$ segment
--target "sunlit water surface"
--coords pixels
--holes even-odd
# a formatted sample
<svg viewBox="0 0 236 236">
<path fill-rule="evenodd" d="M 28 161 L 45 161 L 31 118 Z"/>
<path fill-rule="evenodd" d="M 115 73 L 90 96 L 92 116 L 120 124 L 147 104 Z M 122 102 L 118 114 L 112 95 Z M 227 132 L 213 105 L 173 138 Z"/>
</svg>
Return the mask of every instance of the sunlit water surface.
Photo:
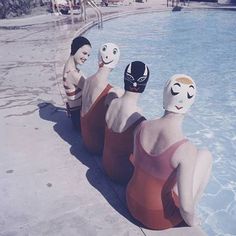
<svg viewBox="0 0 236 236">
<path fill-rule="evenodd" d="M 196 101 L 185 120 L 184 125 L 186 136 L 199 147 L 207 146 L 213 155 L 214 159 L 212 176 L 198 207 L 198 211 L 202 221 L 202 227 L 209 236 L 228 235 L 236 235 L 236 112 L 236 12 L 205 10 L 203 11 L 159 12 L 155 13 L 129 16 L 105 22 L 103 30 L 99 30 L 95 27 L 86 32 L 85 36 L 89 38 L 93 47 L 92 55 L 83 68 L 86 74 L 90 75 L 97 70 L 97 52 L 100 45 L 106 42 L 113 42 L 119 45 L 121 52 L 120 64 L 111 72 L 110 80 L 113 85 L 123 87 L 123 73 L 127 64 L 134 60 L 140 60 L 148 64 L 151 73 L 147 88 L 140 98 L 139 102 L 146 117 L 151 119 L 162 115 L 162 91 L 165 81 L 175 73 L 184 73 L 190 75 L 196 82 L 198 91 Z"/>
</svg>

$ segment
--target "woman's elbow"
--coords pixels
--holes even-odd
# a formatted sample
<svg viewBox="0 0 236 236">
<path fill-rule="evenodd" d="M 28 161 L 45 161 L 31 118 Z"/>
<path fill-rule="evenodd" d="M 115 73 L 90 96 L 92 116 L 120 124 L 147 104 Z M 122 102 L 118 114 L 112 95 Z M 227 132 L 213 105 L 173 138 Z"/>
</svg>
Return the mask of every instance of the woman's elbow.
<svg viewBox="0 0 236 236">
<path fill-rule="evenodd" d="M 184 205 L 180 207 L 180 212 L 186 215 L 190 215 L 194 213 L 194 208 L 192 204 L 190 205 L 191 204 L 187 205 Z"/>
<path fill-rule="evenodd" d="M 194 215 L 195 215 L 194 212 L 194 207 L 191 205 L 186 205 L 181 207 L 180 206 L 180 211 L 181 215 L 184 220 L 189 226 L 193 226 L 195 225 L 194 218 L 195 218 Z"/>
</svg>

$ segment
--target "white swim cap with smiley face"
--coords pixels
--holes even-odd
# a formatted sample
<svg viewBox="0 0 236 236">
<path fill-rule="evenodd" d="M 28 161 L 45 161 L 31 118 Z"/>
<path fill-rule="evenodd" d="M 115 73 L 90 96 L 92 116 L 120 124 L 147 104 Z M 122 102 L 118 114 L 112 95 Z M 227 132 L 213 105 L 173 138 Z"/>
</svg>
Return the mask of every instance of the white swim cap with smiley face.
<svg viewBox="0 0 236 236">
<path fill-rule="evenodd" d="M 120 50 L 118 46 L 116 44 L 112 43 L 106 43 L 102 45 L 99 51 L 98 57 L 99 61 L 99 66 L 102 67 L 104 66 L 105 67 L 112 69 L 114 69 L 118 63 L 120 56 Z"/>
<path fill-rule="evenodd" d="M 177 113 L 183 114 L 187 112 L 187 111 L 191 106 L 194 102 L 196 94 L 196 85 L 192 78 L 191 77 L 184 74 L 177 74 L 173 76 L 167 82 L 164 88 L 163 97 L 163 107 L 165 110 Z"/>
</svg>

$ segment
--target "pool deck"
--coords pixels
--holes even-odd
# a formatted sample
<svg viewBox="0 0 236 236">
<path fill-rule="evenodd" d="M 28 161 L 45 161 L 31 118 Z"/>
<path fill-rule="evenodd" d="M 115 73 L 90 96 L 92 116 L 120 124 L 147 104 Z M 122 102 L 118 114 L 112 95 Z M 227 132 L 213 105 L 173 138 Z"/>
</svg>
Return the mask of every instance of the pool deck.
<svg viewBox="0 0 236 236">
<path fill-rule="evenodd" d="M 75 15 L 73 20 L 68 16 L 56 16 L 48 13 L 7 20 L 0 20 L 0 71 L 1 75 L 0 86 L 0 110 L 1 130 L 0 135 L 1 145 L 0 152 L 1 156 L 0 167 L 0 236 L 18 235 L 54 236 L 110 236 L 169 235 L 192 235 L 206 235 L 200 227 L 172 229 L 163 231 L 153 231 L 142 228 L 130 215 L 126 208 L 124 196 L 125 191 L 124 187 L 112 183 L 103 172 L 101 165 L 101 157 L 90 155 L 84 148 L 79 134 L 72 129 L 70 121 L 66 116 L 63 101 L 61 97 L 61 86 L 60 81 L 62 69 L 68 53 L 71 39 L 77 34 L 94 24 L 96 19 L 93 11 L 89 10 L 86 24 L 79 20 L 79 15 Z M 148 0 L 148 3 L 137 3 L 130 6 L 114 6 L 101 8 L 105 19 L 130 14 L 152 11 L 172 10 L 166 7 L 166 1 Z M 216 7 L 198 3 L 189 3 L 188 9 L 211 7 Z M 70 31 L 66 30 L 70 25 Z"/>
</svg>

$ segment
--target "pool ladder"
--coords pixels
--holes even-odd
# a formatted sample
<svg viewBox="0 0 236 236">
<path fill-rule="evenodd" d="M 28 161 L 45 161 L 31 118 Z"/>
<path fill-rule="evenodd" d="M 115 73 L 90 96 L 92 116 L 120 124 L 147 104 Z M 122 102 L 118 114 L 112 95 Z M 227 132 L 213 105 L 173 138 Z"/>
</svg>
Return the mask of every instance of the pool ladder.
<svg viewBox="0 0 236 236">
<path fill-rule="evenodd" d="M 102 30 L 103 26 L 103 19 L 101 10 L 99 9 L 96 3 L 92 0 L 88 0 L 86 1 L 92 8 L 93 9 L 94 9 L 96 13 L 98 20 L 98 28 L 101 28 Z"/>
</svg>

